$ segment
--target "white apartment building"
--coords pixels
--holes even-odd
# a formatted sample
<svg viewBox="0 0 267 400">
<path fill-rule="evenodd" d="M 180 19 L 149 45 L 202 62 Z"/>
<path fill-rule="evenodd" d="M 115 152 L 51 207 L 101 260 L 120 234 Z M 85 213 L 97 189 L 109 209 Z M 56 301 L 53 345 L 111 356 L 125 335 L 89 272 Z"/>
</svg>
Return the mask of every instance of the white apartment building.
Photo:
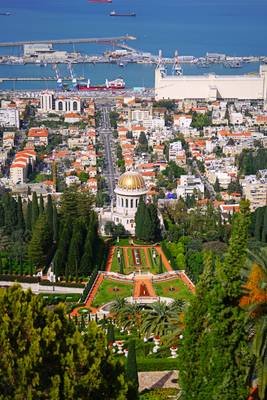
<svg viewBox="0 0 267 400">
<path fill-rule="evenodd" d="M 238 112 L 231 112 L 230 115 L 230 123 L 233 125 L 238 125 L 243 124 L 244 120 L 242 113 Z"/>
<path fill-rule="evenodd" d="M 52 112 L 54 111 L 60 113 L 71 112 L 75 112 L 80 113 L 82 107 L 80 98 L 76 97 L 72 98 L 65 97 L 55 98 L 54 93 L 55 92 L 51 92 L 45 91 L 47 92 L 42 93 L 40 97 L 40 107 L 42 112 Z"/>
<path fill-rule="evenodd" d="M 257 179 L 256 175 L 251 175 L 247 176 L 239 182 L 242 184 L 243 194 L 246 199 L 250 201 L 250 207 L 252 211 L 255 211 L 257 208 L 262 207 L 267 205 L 267 178 L 265 170 L 260 171 L 261 178 Z"/>
<path fill-rule="evenodd" d="M 176 193 L 178 198 L 182 197 L 184 200 L 188 196 L 194 195 L 196 193 L 201 195 L 201 198 L 204 194 L 204 185 L 199 177 L 197 177 L 193 175 L 181 175 L 180 179 L 180 183 L 177 186 Z"/>
<path fill-rule="evenodd" d="M 177 154 L 182 150 L 182 145 L 181 141 L 177 141 L 177 142 L 170 143 L 169 148 L 169 160 L 172 161 L 176 161 Z"/>
<path fill-rule="evenodd" d="M 192 116 L 190 115 L 185 115 L 179 114 L 181 115 L 174 115 L 173 120 L 174 118 L 174 126 L 179 128 L 181 129 L 185 128 L 189 128 L 191 124 L 192 120 Z"/>
<path fill-rule="evenodd" d="M 19 115 L 19 111 L 15 108 L 0 108 L 0 127 L 9 128 L 19 128 L 20 124 Z"/>
</svg>

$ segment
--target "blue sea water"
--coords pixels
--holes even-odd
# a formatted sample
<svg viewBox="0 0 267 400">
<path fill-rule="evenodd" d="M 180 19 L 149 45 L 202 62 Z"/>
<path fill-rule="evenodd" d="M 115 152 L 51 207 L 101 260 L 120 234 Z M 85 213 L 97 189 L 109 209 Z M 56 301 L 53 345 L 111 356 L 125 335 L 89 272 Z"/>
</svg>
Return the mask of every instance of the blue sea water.
<svg viewBox="0 0 267 400">
<path fill-rule="evenodd" d="M 0 16 L 0 41 L 36 40 L 40 39 L 118 36 L 128 34 L 136 36 L 138 40 L 128 43 L 138 49 L 155 53 L 161 48 L 164 55 L 169 56 L 173 55 L 175 50 L 179 49 L 179 54 L 199 56 L 209 52 L 221 52 L 233 55 L 267 55 L 267 0 L 113 0 L 113 4 L 93 4 L 85 0 L 0 0 L 0 12 L 9 11 L 13 14 L 9 17 Z M 152 86 L 154 77 L 154 67 L 141 65 L 129 65 L 124 69 L 111 65 L 86 66 L 75 66 L 76 73 L 90 76 L 91 80 L 95 82 L 103 82 L 106 77 L 112 79 L 122 75 L 130 86 Z M 28 66 L 0 66 L 0 76 L 14 75 L 23 76 L 51 75 L 51 67 Z M 100 53 L 104 50 L 103 46 L 89 44 L 75 45 L 75 50 L 82 52 Z M 112 10 L 123 12 L 133 11 L 138 15 L 134 18 L 115 18 L 108 15 Z M 5 54 L 18 54 L 22 50 L 18 48 L 1 48 L 0 53 Z M 184 73 L 203 73 L 208 71 L 189 66 L 184 69 Z M 257 70 L 258 66 L 254 65 L 245 65 L 243 69 L 233 72 L 240 73 Z M 44 84 L 28 84 L 16 84 L 16 88 L 29 87 L 44 87 Z M 212 66 L 212 70 L 217 73 L 230 73 L 221 66 Z M 72 46 L 61 47 L 73 50 Z"/>
</svg>

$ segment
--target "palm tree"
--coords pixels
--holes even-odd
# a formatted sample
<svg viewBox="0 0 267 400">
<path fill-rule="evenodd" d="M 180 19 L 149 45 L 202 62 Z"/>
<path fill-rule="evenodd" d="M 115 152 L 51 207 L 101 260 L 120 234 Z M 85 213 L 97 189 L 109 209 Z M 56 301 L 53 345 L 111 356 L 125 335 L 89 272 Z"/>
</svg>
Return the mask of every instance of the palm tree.
<svg viewBox="0 0 267 400">
<path fill-rule="evenodd" d="M 113 303 L 111 307 L 110 312 L 112 315 L 114 320 L 115 320 L 120 326 L 123 319 L 123 314 L 127 303 L 124 297 L 117 297 Z"/>
<path fill-rule="evenodd" d="M 162 336 L 172 334 L 175 330 L 177 326 L 177 321 L 179 317 L 179 310 L 182 304 L 179 304 L 179 309 L 177 306 L 177 302 L 173 305 L 168 306 L 165 302 L 158 302 L 151 305 L 151 308 L 145 311 L 144 314 L 143 322 L 141 327 L 141 331 L 144 335 L 148 336 L 152 334 Z"/>
<path fill-rule="evenodd" d="M 139 332 L 141 327 L 143 319 L 143 315 L 142 308 L 139 304 L 135 303 L 131 304 L 128 304 L 124 307 L 123 312 L 123 319 L 122 324 L 125 330 L 131 330 L 135 328 L 136 328 Z"/>
</svg>

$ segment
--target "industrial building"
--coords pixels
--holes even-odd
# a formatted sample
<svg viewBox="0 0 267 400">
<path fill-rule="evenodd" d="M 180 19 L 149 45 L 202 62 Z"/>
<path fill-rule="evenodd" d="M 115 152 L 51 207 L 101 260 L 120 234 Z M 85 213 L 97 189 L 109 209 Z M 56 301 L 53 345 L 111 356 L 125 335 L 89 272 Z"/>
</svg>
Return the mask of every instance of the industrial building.
<svg viewBox="0 0 267 400">
<path fill-rule="evenodd" d="M 193 99 L 209 101 L 215 101 L 216 99 L 235 100 L 263 100 L 265 108 L 267 110 L 267 65 L 260 66 L 259 74 L 255 75 L 216 75 L 212 73 L 205 75 L 185 75 L 181 74 L 175 75 L 167 75 L 165 68 L 160 64 L 155 71 L 155 94 L 156 100 L 167 99 L 175 99 L 179 100 L 188 99 Z"/>
</svg>

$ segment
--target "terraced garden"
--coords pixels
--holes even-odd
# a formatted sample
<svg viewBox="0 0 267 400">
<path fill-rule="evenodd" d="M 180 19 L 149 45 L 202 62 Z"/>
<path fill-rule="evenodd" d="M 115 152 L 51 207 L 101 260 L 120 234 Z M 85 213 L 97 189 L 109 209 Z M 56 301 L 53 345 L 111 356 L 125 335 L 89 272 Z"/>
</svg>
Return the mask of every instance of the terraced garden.
<svg viewBox="0 0 267 400">
<path fill-rule="evenodd" d="M 110 279 L 105 279 L 100 286 L 91 306 L 94 307 L 99 307 L 113 300 L 117 297 L 129 297 L 132 295 L 133 289 L 133 285 L 134 284 L 125 282 L 127 283 L 117 281 Z"/>
<path fill-rule="evenodd" d="M 117 247 L 113 257 L 111 269 L 112 272 L 117 272 L 127 274 L 125 275 L 135 272 L 150 272 L 154 274 L 162 273 L 166 271 L 164 264 L 160 259 L 157 249 L 153 247 L 132 247 Z M 119 259 L 118 254 L 121 254 Z M 122 266 L 119 264 L 122 263 Z"/>
<path fill-rule="evenodd" d="M 187 301 L 189 301 L 192 295 L 192 293 L 188 287 L 187 287 L 183 281 L 178 278 L 175 278 L 170 280 L 162 282 L 153 283 L 153 287 L 156 292 L 157 296 L 167 297 L 175 299 L 179 299 Z"/>
</svg>

